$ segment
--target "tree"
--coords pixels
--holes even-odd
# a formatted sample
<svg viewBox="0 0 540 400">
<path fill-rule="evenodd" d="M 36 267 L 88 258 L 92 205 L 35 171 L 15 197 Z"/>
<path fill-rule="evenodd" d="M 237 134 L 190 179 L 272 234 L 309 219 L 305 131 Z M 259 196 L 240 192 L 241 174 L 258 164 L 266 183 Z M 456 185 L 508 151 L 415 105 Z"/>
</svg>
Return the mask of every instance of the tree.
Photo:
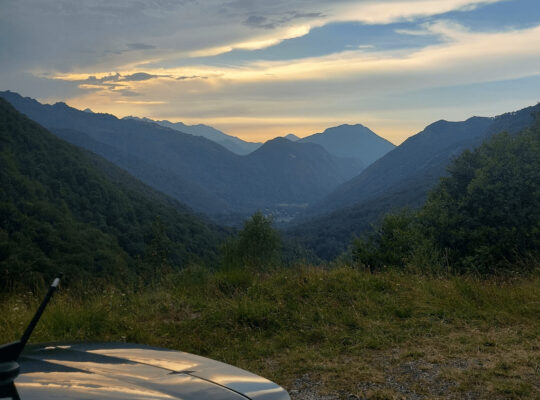
<svg viewBox="0 0 540 400">
<path fill-rule="evenodd" d="M 226 241 L 222 247 L 222 264 L 226 267 L 248 267 L 260 270 L 279 263 L 281 256 L 281 239 L 278 233 L 273 227 L 271 218 L 264 216 L 261 212 L 257 212 L 249 219 L 244 224 L 242 230 L 238 233 L 237 237 Z"/>
<path fill-rule="evenodd" d="M 398 212 L 387 214 L 381 222 L 379 227 L 375 229 L 372 233 L 362 238 L 357 238 L 353 241 L 352 254 L 354 262 L 368 268 L 373 271 L 388 266 L 404 267 L 414 258 L 415 252 L 423 243 L 423 239 L 418 225 L 417 212 L 405 209 Z"/>
<path fill-rule="evenodd" d="M 466 152 L 455 160 L 449 169 L 450 175 L 442 180 L 438 187 L 431 193 L 425 206 L 420 214 L 426 234 L 433 239 L 437 247 L 446 251 L 451 264 L 461 271 L 493 272 L 497 269 L 513 264 L 522 258 L 539 253 L 540 245 L 540 127 L 537 126 L 515 135 L 504 133 L 496 135 L 472 152 Z"/>
</svg>

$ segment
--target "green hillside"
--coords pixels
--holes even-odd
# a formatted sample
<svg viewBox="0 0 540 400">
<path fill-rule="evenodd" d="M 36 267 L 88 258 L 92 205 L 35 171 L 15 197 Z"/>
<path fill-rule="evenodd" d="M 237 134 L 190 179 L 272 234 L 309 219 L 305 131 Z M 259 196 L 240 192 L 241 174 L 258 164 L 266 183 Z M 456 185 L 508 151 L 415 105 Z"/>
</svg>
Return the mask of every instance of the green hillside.
<svg viewBox="0 0 540 400">
<path fill-rule="evenodd" d="M 204 221 L 182 205 L 147 187 L 113 165 L 94 155 L 71 145 L 57 138 L 42 127 L 20 114 L 4 100 L 0 100 L 0 258 L 0 289 L 22 285 L 28 287 L 37 286 L 59 271 L 66 273 L 66 281 L 82 281 L 91 277 L 124 280 L 138 276 L 145 279 L 170 266 L 178 268 L 197 262 L 212 263 L 215 256 L 217 244 L 222 235 L 219 229 Z"/>
<path fill-rule="evenodd" d="M 390 265 L 403 267 L 411 264 L 417 267 L 433 269 L 449 269 L 460 273 L 469 272 L 484 274 L 498 273 L 502 271 L 516 273 L 532 267 L 540 254 L 540 120 L 531 127 L 515 135 L 504 133 L 494 135 L 473 151 L 465 151 L 450 164 L 447 175 L 429 194 L 426 204 L 416 212 L 403 212 L 385 215 L 379 229 L 364 239 L 355 241 L 354 251 L 357 261 L 373 269 Z"/>
</svg>

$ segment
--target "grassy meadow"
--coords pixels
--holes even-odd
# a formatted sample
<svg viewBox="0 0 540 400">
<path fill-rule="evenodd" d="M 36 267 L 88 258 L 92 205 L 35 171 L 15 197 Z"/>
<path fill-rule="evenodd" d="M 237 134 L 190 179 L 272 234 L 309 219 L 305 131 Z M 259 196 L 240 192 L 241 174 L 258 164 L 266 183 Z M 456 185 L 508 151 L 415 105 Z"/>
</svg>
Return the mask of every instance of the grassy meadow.
<svg viewBox="0 0 540 400">
<path fill-rule="evenodd" d="M 308 394 L 330 399 L 339 398 L 483 398 L 540 398 L 540 275 L 534 273 L 527 277 L 481 279 L 469 276 L 430 276 L 393 271 L 371 272 L 342 266 L 327 268 L 306 266 L 293 269 L 279 269 L 263 273 L 240 269 L 212 272 L 200 267 L 191 267 L 179 273 L 169 275 L 153 285 L 135 287 L 65 288 L 56 294 L 31 338 L 31 342 L 68 341 L 126 341 L 176 349 L 206 356 L 247 369 L 277 382 L 289 390 L 293 399 L 305 399 Z M 28 292 L 4 296 L 0 300 L 0 339 L 4 342 L 18 338 L 37 307 L 41 297 Z"/>
</svg>

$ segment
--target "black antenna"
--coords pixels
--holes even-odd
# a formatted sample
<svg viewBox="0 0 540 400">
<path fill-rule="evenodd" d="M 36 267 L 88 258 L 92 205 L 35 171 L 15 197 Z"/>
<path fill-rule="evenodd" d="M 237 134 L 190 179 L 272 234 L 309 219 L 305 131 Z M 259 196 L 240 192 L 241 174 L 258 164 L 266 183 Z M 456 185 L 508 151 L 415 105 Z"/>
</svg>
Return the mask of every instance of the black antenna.
<svg viewBox="0 0 540 400">
<path fill-rule="evenodd" d="M 10 398 L 13 400 L 20 400 L 17 390 L 12 380 L 11 382 L 4 386 L 0 386 L 0 398 Z"/>
<path fill-rule="evenodd" d="M 19 399 L 16 389 L 13 382 L 18 375 L 20 368 L 17 361 L 25 346 L 29 339 L 31 334 L 38 322 L 60 281 L 60 277 L 54 279 L 45 297 L 27 328 L 26 329 L 20 340 L 5 344 L 0 345 L 0 397 L 10 397 L 15 400 Z"/>
<path fill-rule="evenodd" d="M 48 291 L 44 299 L 41 304 L 30 323 L 26 329 L 20 340 L 21 344 L 21 352 L 38 322 L 41 316 L 52 296 L 54 292 L 57 288 L 60 281 L 59 277 L 55 278 Z"/>
</svg>

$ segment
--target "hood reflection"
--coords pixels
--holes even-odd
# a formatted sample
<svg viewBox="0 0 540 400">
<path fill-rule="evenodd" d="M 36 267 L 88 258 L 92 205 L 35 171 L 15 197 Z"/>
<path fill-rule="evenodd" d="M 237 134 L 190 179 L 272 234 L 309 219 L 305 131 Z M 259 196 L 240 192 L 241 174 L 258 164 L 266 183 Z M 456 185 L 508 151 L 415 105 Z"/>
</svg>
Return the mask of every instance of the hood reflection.
<svg viewBox="0 0 540 400">
<path fill-rule="evenodd" d="M 33 346 L 24 353 L 21 359 L 21 374 L 15 382 L 22 399 L 41 399 L 46 398 L 63 399 L 174 399 L 195 400 L 204 399 L 221 400 L 246 399 L 246 397 L 256 400 L 289 400 L 287 392 L 275 383 L 246 371 L 223 363 L 187 353 L 138 345 L 104 343 L 106 344 L 77 344 L 57 346 Z"/>
<path fill-rule="evenodd" d="M 174 399 L 175 397 L 162 393 L 157 392 L 146 388 L 119 382 L 114 379 L 104 376 L 97 376 L 92 374 L 72 372 L 68 373 L 62 372 L 48 372 L 46 373 L 37 373 L 23 374 L 16 380 L 16 384 L 19 394 L 22 399 L 44 398 L 69 399 L 94 399 L 98 398 L 117 399 Z"/>
</svg>

